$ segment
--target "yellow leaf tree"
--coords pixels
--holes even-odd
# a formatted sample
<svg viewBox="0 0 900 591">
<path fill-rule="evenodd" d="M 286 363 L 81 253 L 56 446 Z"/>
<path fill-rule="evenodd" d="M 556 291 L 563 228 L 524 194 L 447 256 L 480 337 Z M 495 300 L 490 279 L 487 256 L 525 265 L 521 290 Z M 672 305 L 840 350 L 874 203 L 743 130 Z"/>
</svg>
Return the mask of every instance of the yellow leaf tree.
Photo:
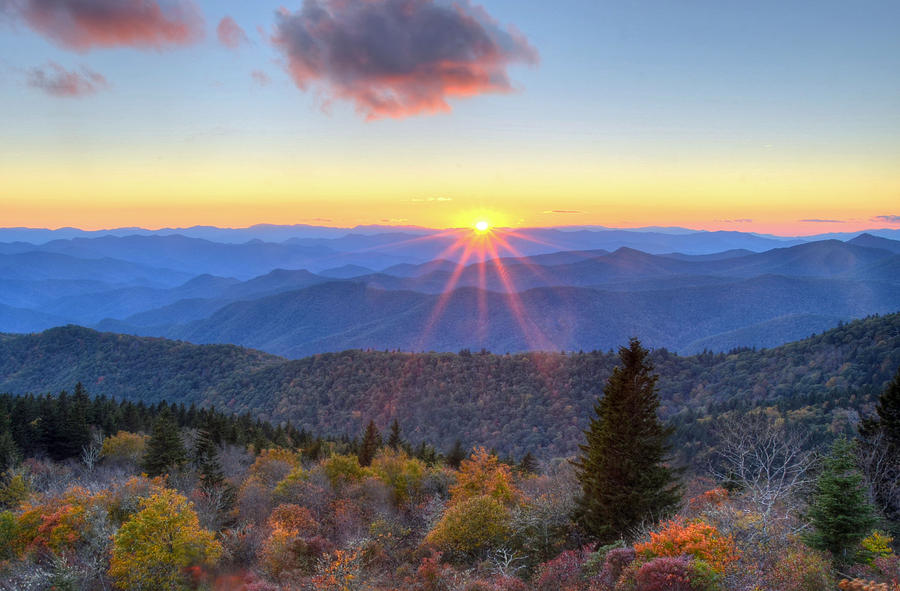
<svg viewBox="0 0 900 591">
<path fill-rule="evenodd" d="M 118 588 L 130 590 L 178 590 L 190 588 L 186 570 L 192 567 L 200 567 L 213 564 L 221 554 L 222 549 L 212 533 L 200 527 L 198 518 L 188 500 L 174 490 L 166 489 L 142 501 L 142 509 L 128 520 L 114 537 L 109 573 Z"/>
</svg>

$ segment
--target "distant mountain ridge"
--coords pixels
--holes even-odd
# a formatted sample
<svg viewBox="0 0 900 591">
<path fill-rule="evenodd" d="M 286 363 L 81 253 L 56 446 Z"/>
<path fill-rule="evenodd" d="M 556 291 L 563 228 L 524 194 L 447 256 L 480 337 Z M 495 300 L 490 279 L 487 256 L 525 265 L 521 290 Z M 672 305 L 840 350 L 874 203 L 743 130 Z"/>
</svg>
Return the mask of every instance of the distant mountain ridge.
<svg viewBox="0 0 900 591">
<path fill-rule="evenodd" d="M 846 242 L 831 239 L 776 247 L 760 252 L 737 248 L 708 254 L 650 253 L 630 247 L 578 249 L 498 258 L 465 265 L 443 258 L 394 264 L 408 247 L 420 259 L 444 242 L 424 248 L 421 235 L 351 234 L 337 239 L 294 239 L 281 243 L 252 242 L 228 244 L 176 235 L 84 238 L 52 241 L 33 251 L 21 243 L 0 245 L 0 331 L 29 332 L 69 323 L 126 333 L 180 338 L 202 343 L 237 343 L 292 357 L 356 347 L 451 351 L 467 348 L 505 351 L 606 349 L 632 334 L 644 334 L 650 344 L 688 353 L 707 347 L 719 350 L 740 346 L 774 346 L 835 325 L 837 321 L 900 310 L 900 242 L 864 233 Z M 697 233 L 628 233 L 650 241 L 697 240 Z M 546 230 L 546 236 L 567 234 L 576 241 L 599 232 Z M 316 272 L 296 267 L 313 260 L 322 267 Z M 326 244 L 357 249 L 345 253 Z M 369 267 L 351 262 L 362 259 L 375 265 Z M 721 233 L 707 233 L 703 238 L 722 238 Z M 736 238 L 735 233 L 725 233 L 726 242 Z M 114 251 L 120 259 L 104 256 Z"/>
</svg>

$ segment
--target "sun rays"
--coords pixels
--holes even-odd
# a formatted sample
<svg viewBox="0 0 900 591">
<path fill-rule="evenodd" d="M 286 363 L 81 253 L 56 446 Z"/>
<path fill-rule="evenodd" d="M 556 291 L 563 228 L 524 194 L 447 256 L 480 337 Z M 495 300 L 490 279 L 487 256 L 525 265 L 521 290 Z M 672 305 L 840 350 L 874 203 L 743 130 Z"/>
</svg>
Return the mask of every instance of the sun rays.
<svg viewBox="0 0 900 591">
<path fill-rule="evenodd" d="M 420 333 L 419 350 L 425 349 L 452 299 L 459 296 L 458 287 L 477 287 L 474 313 L 477 319 L 474 336 L 478 342 L 484 342 L 490 320 L 489 291 L 502 292 L 506 308 L 532 350 L 556 350 L 555 346 L 531 317 L 522 300 L 519 288 L 503 257 L 516 258 L 518 270 L 525 268 L 541 279 L 547 281 L 539 267 L 533 264 L 510 242 L 510 238 L 546 245 L 543 241 L 530 237 L 526 231 L 494 227 L 487 218 L 479 218 L 468 228 L 461 228 L 415 239 L 422 241 L 444 239 L 452 235 L 452 242 L 435 258 L 454 260 L 454 264 Z"/>
</svg>

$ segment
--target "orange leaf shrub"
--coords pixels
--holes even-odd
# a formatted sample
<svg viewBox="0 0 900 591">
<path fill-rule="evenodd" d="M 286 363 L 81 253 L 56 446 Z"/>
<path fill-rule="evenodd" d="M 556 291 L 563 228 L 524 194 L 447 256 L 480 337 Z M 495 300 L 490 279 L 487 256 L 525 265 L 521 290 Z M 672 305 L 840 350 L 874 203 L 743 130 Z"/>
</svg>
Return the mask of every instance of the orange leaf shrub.
<svg viewBox="0 0 900 591">
<path fill-rule="evenodd" d="M 739 558 L 734 541 L 731 536 L 722 535 L 716 528 L 702 521 L 685 522 L 679 518 L 665 523 L 661 532 L 650 532 L 650 541 L 635 545 L 636 553 L 645 558 L 691 556 L 706 563 L 716 573 L 723 574 L 728 566 Z"/>
</svg>

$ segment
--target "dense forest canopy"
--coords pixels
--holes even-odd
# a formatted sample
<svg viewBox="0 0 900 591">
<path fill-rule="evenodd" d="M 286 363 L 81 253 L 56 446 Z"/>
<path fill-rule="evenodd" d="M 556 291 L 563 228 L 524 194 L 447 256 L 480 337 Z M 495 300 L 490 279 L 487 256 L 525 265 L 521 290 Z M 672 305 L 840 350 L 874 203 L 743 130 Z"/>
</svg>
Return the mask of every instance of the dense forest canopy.
<svg viewBox="0 0 900 591">
<path fill-rule="evenodd" d="M 355 350 L 290 360 L 231 345 L 196 345 L 163 339 L 133 337 L 68 326 L 32 335 L 0 335 L 0 392 L 57 392 L 81 380 L 91 393 L 152 404 L 162 401 L 212 406 L 322 433 L 359 433 L 370 419 L 384 430 L 396 417 L 414 442 L 427 441 L 446 449 L 462 434 L 468 445 L 481 444 L 518 458 L 528 452 L 544 457 L 572 455 L 591 408 L 616 362 L 613 352 L 541 353 L 498 355 L 485 352 L 433 353 L 418 354 Z M 653 351 L 649 359 L 658 373 L 662 416 L 681 425 L 682 443 L 702 448 L 704 417 L 757 406 L 772 406 L 816 427 L 824 439 L 852 430 L 860 414 L 871 414 L 873 397 L 884 388 L 900 364 L 900 313 L 855 321 L 807 339 L 771 349 L 679 356 L 664 350 Z"/>
</svg>

